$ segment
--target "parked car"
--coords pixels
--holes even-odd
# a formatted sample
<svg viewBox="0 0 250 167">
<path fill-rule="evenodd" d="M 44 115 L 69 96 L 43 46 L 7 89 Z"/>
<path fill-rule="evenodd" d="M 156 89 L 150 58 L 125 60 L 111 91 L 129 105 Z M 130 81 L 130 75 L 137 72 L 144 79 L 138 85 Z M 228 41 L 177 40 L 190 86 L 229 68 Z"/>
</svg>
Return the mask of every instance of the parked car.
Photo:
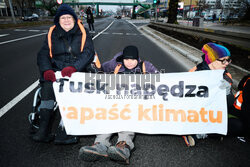
<svg viewBox="0 0 250 167">
<path fill-rule="evenodd" d="M 213 20 L 213 16 L 211 15 L 205 15 L 204 18 L 204 20 L 211 21 Z"/>
<path fill-rule="evenodd" d="M 117 16 L 117 19 L 121 19 L 121 16 Z"/>
<path fill-rule="evenodd" d="M 177 15 L 177 19 L 183 19 L 183 16 L 179 15 Z"/>
<path fill-rule="evenodd" d="M 24 21 L 36 21 L 40 18 L 39 17 L 37 14 L 33 13 L 33 14 L 29 16 L 24 16 L 20 18 Z"/>
</svg>

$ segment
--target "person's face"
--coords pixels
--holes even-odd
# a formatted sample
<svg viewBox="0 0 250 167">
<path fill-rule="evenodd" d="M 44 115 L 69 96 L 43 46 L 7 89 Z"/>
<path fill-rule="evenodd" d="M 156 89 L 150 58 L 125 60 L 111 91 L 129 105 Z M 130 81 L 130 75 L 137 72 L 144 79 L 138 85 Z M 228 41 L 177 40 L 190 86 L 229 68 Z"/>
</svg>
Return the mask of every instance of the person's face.
<svg viewBox="0 0 250 167">
<path fill-rule="evenodd" d="M 210 64 L 210 67 L 212 67 L 212 69 L 218 70 L 216 69 L 221 69 L 225 70 L 225 69 L 231 62 L 231 60 L 229 56 L 225 57 L 218 59 Z"/>
<path fill-rule="evenodd" d="M 124 59 L 123 62 L 124 60 L 124 64 L 126 68 L 131 69 L 135 68 L 137 66 L 138 62 L 136 59 Z"/>
<path fill-rule="evenodd" d="M 60 16 L 59 21 L 60 26 L 67 32 L 69 31 L 74 27 L 75 21 L 72 15 L 68 14 L 67 14 Z"/>
</svg>

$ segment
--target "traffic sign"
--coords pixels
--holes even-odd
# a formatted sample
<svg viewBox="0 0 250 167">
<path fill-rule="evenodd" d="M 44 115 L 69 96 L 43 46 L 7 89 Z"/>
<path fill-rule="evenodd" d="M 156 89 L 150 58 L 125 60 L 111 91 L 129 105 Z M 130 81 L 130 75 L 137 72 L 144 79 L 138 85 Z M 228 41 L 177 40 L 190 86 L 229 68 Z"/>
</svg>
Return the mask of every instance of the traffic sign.
<svg viewBox="0 0 250 167">
<path fill-rule="evenodd" d="M 62 4 L 63 0 L 57 0 L 58 5 L 59 4 Z"/>
</svg>

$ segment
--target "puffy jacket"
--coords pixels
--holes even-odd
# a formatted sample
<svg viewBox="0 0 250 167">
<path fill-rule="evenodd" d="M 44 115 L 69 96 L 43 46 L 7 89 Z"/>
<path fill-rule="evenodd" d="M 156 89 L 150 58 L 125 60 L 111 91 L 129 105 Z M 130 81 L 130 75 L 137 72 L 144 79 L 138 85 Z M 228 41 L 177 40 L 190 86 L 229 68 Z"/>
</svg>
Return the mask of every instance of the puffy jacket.
<svg viewBox="0 0 250 167">
<path fill-rule="evenodd" d="M 109 61 L 105 62 L 102 64 L 102 68 L 104 72 L 114 72 L 114 70 L 118 64 L 122 64 L 121 68 L 119 69 L 119 73 L 124 73 L 128 72 L 128 73 L 132 72 L 136 73 L 138 72 L 142 72 L 142 70 L 140 66 L 140 65 L 142 61 L 139 58 L 138 63 L 138 65 L 133 69 L 129 70 L 125 68 L 122 62 L 118 62 L 116 61 L 117 57 L 121 56 L 122 54 L 122 52 L 120 52 L 114 56 L 114 58 Z M 151 63 L 147 61 L 143 61 L 145 64 L 147 74 L 148 73 L 158 73 L 158 71 Z"/>
<path fill-rule="evenodd" d="M 53 57 L 51 58 L 49 55 L 48 39 L 47 36 L 42 47 L 37 56 L 37 64 L 38 64 L 41 76 L 41 80 L 43 80 L 43 72 L 47 71 L 48 70 L 61 71 L 64 67 L 71 66 L 75 67 L 76 68 L 78 72 L 83 72 L 87 66 L 88 65 L 93 61 L 95 53 L 93 43 L 90 35 L 86 29 L 85 28 L 86 34 L 86 39 L 84 47 L 82 53 L 80 50 L 82 37 L 82 33 L 78 25 L 76 23 L 75 25 L 72 30 L 71 30 L 67 32 L 64 31 L 59 24 L 57 24 L 51 35 L 52 47 L 52 53 Z M 71 53 L 72 51 L 73 55 L 70 53 L 69 48 L 71 48 Z"/>
</svg>

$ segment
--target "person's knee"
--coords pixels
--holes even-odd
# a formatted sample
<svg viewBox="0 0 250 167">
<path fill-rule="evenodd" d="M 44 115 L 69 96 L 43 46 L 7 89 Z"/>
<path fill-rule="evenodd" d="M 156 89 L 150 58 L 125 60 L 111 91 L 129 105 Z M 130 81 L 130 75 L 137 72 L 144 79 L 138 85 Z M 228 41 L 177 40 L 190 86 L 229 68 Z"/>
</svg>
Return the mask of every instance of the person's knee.
<svg viewBox="0 0 250 167">
<path fill-rule="evenodd" d="M 41 99 L 44 100 L 55 100 L 54 92 L 53 87 L 53 83 L 51 82 L 43 82 L 41 85 Z"/>
</svg>

